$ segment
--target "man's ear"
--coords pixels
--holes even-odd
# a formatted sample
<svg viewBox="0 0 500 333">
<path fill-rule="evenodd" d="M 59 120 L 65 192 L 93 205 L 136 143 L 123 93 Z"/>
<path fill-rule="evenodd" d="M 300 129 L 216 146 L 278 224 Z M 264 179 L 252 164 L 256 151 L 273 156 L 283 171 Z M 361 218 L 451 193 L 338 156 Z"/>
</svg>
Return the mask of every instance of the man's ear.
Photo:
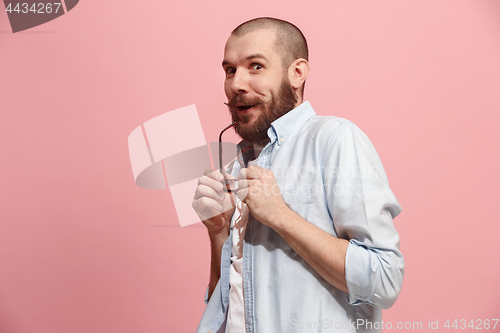
<svg viewBox="0 0 500 333">
<path fill-rule="evenodd" d="M 291 84 L 294 89 L 300 88 L 304 83 L 309 72 L 310 68 L 308 61 L 302 58 L 298 58 L 289 66 L 288 73 L 289 79 Z"/>
</svg>

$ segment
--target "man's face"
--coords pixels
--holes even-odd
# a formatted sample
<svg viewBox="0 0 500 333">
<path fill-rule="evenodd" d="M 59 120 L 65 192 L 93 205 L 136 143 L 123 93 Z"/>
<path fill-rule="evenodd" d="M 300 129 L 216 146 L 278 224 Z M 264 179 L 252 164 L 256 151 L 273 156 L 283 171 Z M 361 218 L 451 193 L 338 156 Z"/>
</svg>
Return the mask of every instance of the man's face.
<svg viewBox="0 0 500 333">
<path fill-rule="evenodd" d="M 236 131 L 243 139 L 255 142 L 261 142 L 267 140 L 267 130 L 272 122 L 295 107 L 297 102 L 297 97 L 289 82 L 287 71 L 283 69 L 280 55 L 274 49 L 275 31 L 270 29 L 260 29 L 239 37 L 231 35 L 227 42 L 224 54 L 223 67 L 226 74 L 225 81 L 225 91 L 233 121 L 237 121 Z"/>
</svg>

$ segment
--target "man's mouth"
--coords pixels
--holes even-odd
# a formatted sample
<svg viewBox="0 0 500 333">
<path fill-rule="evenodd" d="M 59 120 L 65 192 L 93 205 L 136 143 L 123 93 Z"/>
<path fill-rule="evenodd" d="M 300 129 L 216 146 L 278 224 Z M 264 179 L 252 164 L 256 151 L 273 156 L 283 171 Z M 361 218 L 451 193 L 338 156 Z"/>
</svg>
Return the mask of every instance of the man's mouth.
<svg viewBox="0 0 500 333">
<path fill-rule="evenodd" d="M 242 105 L 236 106 L 236 109 L 240 112 L 244 112 L 242 113 L 246 112 L 256 106 L 258 104 L 255 104 L 251 105 Z"/>
</svg>

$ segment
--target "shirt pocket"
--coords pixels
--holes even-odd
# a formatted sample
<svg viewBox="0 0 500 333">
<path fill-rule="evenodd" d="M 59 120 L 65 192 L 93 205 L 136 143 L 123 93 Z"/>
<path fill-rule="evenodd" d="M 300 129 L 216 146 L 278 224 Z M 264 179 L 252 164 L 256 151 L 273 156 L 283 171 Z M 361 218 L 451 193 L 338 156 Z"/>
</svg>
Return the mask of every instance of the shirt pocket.
<svg viewBox="0 0 500 333">
<path fill-rule="evenodd" d="M 309 217 L 310 212 L 314 209 L 314 205 L 311 204 L 314 203 L 314 188 L 310 186 L 301 186 L 293 189 L 282 190 L 281 194 L 285 202 L 289 207 L 291 209 L 306 219 Z M 285 252 L 293 251 L 287 243 L 283 239 L 280 235 L 271 228 L 269 228 L 267 240 L 271 243 Z"/>
<path fill-rule="evenodd" d="M 314 203 L 314 189 L 310 186 L 303 186 L 293 189 L 284 189 L 281 193 L 284 200 L 287 205 L 292 205 L 308 203 Z"/>
</svg>

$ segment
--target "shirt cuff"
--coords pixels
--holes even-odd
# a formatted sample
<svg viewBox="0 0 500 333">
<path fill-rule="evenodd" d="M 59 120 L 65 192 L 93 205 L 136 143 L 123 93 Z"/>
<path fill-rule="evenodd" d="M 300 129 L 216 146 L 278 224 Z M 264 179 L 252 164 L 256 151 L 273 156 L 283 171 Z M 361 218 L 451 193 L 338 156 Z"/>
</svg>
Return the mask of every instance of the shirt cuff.
<svg viewBox="0 0 500 333">
<path fill-rule="evenodd" d="M 390 251 L 375 247 L 370 247 L 354 239 L 351 239 L 347 250 L 346 259 L 346 282 L 349 292 L 348 301 L 351 305 L 368 304 L 385 309 L 391 307 L 396 300 L 400 292 L 402 283 L 404 262 L 402 258 L 389 255 Z"/>
<path fill-rule="evenodd" d="M 346 282 L 349 292 L 348 297 L 348 301 L 351 305 L 355 305 L 367 303 L 373 305 L 374 305 L 374 301 L 370 297 L 373 291 L 373 285 L 371 281 L 372 272 L 370 272 L 371 268 L 370 261 L 370 256 L 363 244 L 359 243 L 352 238 L 349 243 L 346 255 L 345 271 Z"/>
</svg>

